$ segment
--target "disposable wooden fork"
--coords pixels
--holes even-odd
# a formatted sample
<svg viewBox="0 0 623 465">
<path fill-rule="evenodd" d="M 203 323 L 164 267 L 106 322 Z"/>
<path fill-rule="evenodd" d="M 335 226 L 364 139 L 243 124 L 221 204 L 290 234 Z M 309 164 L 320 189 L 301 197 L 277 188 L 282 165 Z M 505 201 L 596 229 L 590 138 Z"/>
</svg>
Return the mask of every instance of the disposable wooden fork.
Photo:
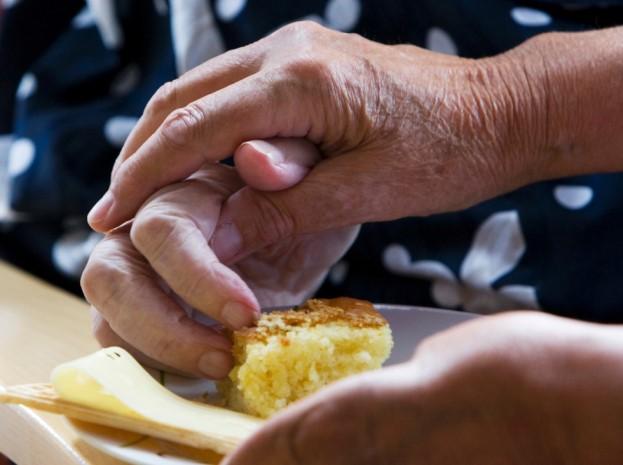
<svg viewBox="0 0 623 465">
<path fill-rule="evenodd" d="M 64 415 L 68 417 L 83 421 L 134 432 L 202 449 L 210 449 L 221 454 L 227 454 L 232 451 L 244 440 L 260 427 L 262 420 L 249 416 L 218 407 L 201 404 L 203 409 L 209 409 L 213 417 L 214 426 L 224 421 L 235 424 L 240 427 L 225 433 L 215 428 L 213 434 L 208 435 L 191 430 L 184 429 L 143 418 L 131 417 L 83 406 L 61 399 L 55 392 L 50 384 L 40 383 L 4 387 L 0 386 L 0 403 L 19 404 L 35 409 Z"/>
</svg>

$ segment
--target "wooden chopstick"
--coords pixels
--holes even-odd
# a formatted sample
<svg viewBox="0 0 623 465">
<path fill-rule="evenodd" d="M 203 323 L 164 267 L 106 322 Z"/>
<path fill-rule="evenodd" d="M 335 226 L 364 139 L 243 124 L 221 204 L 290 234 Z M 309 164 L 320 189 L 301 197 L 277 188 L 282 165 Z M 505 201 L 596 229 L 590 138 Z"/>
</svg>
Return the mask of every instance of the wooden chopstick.
<svg viewBox="0 0 623 465">
<path fill-rule="evenodd" d="M 258 419 L 248 416 L 236 414 L 241 424 L 240 430 L 228 436 L 210 437 L 195 431 L 183 429 L 148 419 L 131 417 L 83 406 L 61 399 L 55 392 L 51 384 L 39 383 L 37 384 L 28 384 L 5 387 L 0 386 L 0 403 L 20 404 L 35 409 L 64 415 L 68 417 L 88 422 L 138 433 L 202 449 L 210 449 L 221 454 L 227 454 L 232 451 L 256 429 L 260 423 Z M 212 407 L 215 413 L 214 421 L 218 421 L 218 415 L 230 416 L 232 411 L 218 407 Z"/>
</svg>

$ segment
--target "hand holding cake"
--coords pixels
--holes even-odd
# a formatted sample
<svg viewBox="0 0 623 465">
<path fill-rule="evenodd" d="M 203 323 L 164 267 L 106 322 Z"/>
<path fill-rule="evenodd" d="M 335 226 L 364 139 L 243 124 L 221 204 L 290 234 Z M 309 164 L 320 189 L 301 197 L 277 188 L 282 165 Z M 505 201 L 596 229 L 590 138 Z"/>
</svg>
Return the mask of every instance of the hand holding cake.
<svg viewBox="0 0 623 465">
<path fill-rule="evenodd" d="M 317 155 L 316 148 L 304 141 L 277 141 L 245 144 L 236 155 L 237 171 L 224 165 L 208 165 L 186 181 L 162 189 L 145 203 L 131 225 L 126 225 L 107 235 L 94 250 L 82 278 L 84 294 L 94 308 L 94 333 L 103 346 L 117 345 L 125 348 L 141 361 L 198 376 L 213 378 L 224 378 L 232 367 L 231 342 L 217 330 L 194 321 L 189 315 L 191 306 L 196 316 L 202 314 L 234 330 L 253 324 L 258 316 L 259 308 L 298 304 L 313 294 L 326 275 L 328 269 L 347 250 L 357 233 L 358 228 L 342 228 L 312 235 L 298 235 L 271 247 L 264 248 L 233 264 L 220 262 L 210 245 L 223 202 L 233 192 L 243 193 L 253 186 L 270 190 L 297 182 Z M 239 176 L 248 181 L 246 187 Z"/>
</svg>

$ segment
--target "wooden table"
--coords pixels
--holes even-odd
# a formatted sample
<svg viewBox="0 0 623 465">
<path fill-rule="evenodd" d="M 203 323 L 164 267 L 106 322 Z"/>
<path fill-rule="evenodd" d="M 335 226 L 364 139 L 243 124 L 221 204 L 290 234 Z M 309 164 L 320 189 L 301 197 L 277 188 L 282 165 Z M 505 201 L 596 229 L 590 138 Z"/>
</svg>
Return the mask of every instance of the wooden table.
<svg viewBox="0 0 623 465">
<path fill-rule="evenodd" d="M 7 385 L 48 381 L 51 370 L 59 363 L 79 357 L 98 349 L 97 343 L 91 335 L 89 314 L 86 302 L 0 262 L 0 384 Z M 75 465 L 79 464 L 118 465 L 122 463 L 82 443 L 74 432 L 61 416 L 39 412 L 20 406 L 0 405 L 0 451 L 20 465 Z"/>
<path fill-rule="evenodd" d="M 99 348 L 90 331 L 90 318 L 86 302 L 64 292 L 0 262 L 0 384 L 7 385 L 42 382 L 47 382 L 52 369 L 60 363 L 94 352 Z M 20 406 L 0 405 L 0 453 L 7 455 L 19 465 L 124 465 L 122 462 L 102 453 L 83 442 L 61 416 L 43 413 Z M 406 320 L 407 314 L 404 309 L 385 315 L 394 327 L 409 328 L 409 345 L 399 351 L 396 346 L 393 355 L 402 361 L 410 357 L 415 344 L 426 336 L 474 317 L 468 313 L 412 308 L 418 315 L 417 321 L 410 317 Z M 202 463 L 215 463 L 219 460 L 210 451 L 190 450 L 181 450 L 179 445 L 173 445 L 167 452 L 173 451 Z M 162 441 L 157 441 L 158 450 L 164 446 Z"/>
</svg>

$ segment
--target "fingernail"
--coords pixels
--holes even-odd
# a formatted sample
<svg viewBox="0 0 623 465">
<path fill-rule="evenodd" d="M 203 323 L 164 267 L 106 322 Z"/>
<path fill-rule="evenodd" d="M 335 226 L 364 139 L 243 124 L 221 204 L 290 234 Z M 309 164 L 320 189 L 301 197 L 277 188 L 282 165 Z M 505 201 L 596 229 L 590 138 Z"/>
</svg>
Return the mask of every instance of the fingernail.
<svg viewBox="0 0 623 465">
<path fill-rule="evenodd" d="M 262 154 L 270 160 L 274 164 L 278 164 L 282 163 L 284 159 L 283 154 L 276 146 L 265 141 L 261 140 L 255 140 L 246 142 L 242 145 L 250 146 L 253 150 Z"/>
<path fill-rule="evenodd" d="M 221 262 L 227 262 L 232 259 L 241 251 L 242 245 L 242 238 L 240 233 L 236 226 L 232 223 L 223 223 L 218 226 L 212 238 L 212 249 Z"/>
<path fill-rule="evenodd" d="M 230 354 L 220 351 L 210 351 L 201 356 L 198 363 L 199 370 L 209 378 L 217 378 L 215 379 L 226 377 L 234 363 Z"/>
<path fill-rule="evenodd" d="M 101 199 L 94 206 L 89 213 L 87 218 L 88 222 L 92 225 L 99 222 L 104 219 L 107 214 L 112 206 L 114 199 L 111 193 L 108 190 Z"/>
<path fill-rule="evenodd" d="M 234 329 L 238 329 L 253 324 L 257 317 L 257 312 L 251 308 L 237 302 L 232 301 L 225 304 L 221 311 L 222 318 L 228 326 Z"/>
</svg>

